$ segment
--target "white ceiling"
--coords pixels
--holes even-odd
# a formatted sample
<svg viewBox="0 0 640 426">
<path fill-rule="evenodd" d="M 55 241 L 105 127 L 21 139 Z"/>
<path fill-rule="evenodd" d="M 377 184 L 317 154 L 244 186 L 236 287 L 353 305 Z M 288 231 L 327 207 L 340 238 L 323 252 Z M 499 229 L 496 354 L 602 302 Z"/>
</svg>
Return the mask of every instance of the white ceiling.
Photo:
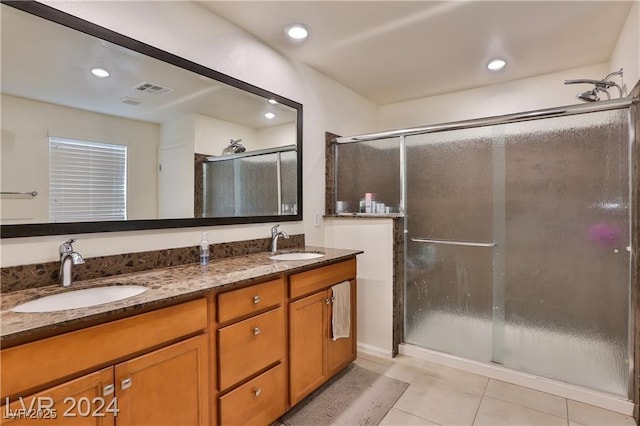
<svg viewBox="0 0 640 426">
<path fill-rule="evenodd" d="M 2 93 L 45 102 L 117 116 L 158 123 L 193 114 L 204 115 L 258 129 L 296 122 L 296 111 L 284 105 L 269 105 L 266 99 L 150 57 L 28 14 L 3 4 L 1 10 L 2 68 L 1 85 Z M 156 94 L 137 91 L 135 87 L 144 81 L 172 89 L 168 94 Z M 111 77 L 104 79 L 97 79 L 88 72 L 95 66 L 102 66 L 111 72 Z M 125 98 L 133 98 L 141 103 L 135 106 L 121 102 Z M 276 113 L 274 120 L 267 120 L 263 114 L 268 111 Z"/>
<path fill-rule="evenodd" d="M 432 1 L 200 1 L 203 6 L 247 31 L 282 53 L 305 63 L 380 105 L 392 103 L 538 75 L 608 61 L 633 3 L 628 1 Z M 302 43 L 294 43 L 286 38 L 283 28 L 291 23 L 304 23 L 310 30 L 310 37 Z M 488 72 L 484 66 L 492 57 L 504 57 L 509 64 L 499 73 Z M 575 78 L 601 78 L 605 76 L 580 76 Z"/>
</svg>

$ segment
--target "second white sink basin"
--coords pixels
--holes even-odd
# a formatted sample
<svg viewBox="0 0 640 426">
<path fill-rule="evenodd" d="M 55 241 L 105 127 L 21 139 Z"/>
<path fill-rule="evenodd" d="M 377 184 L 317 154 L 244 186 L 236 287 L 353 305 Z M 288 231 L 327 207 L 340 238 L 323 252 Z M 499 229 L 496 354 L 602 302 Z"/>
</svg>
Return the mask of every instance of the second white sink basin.
<svg viewBox="0 0 640 426">
<path fill-rule="evenodd" d="M 88 307 L 107 303 L 125 299 L 142 293 L 147 290 L 147 287 L 134 285 L 114 285 L 110 286 L 82 289 L 69 291 L 39 298 L 16 306 L 10 310 L 14 312 L 30 313 L 43 312 L 51 312 Z"/>
<path fill-rule="evenodd" d="M 293 252 L 291 253 L 285 253 L 269 256 L 269 259 L 276 260 L 286 261 L 297 260 L 306 260 L 318 258 L 325 256 L 323 253 L 309 252 Z"/>
</svg>

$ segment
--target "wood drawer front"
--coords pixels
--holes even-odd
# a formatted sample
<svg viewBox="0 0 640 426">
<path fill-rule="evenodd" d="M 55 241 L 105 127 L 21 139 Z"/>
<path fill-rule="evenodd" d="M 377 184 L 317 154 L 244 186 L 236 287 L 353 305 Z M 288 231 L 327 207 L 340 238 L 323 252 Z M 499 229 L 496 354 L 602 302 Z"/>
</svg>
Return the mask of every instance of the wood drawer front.
<svg viewBox="0 0 640 426">
<path fill-rule="evenodd" d="M 224 293 L 218 294 L 218 322 L 223 323 L 258 311 L 277 306 L 282 304 L 284 300 L 284 286 L 283 281 L 279 279 Z"/>
<path fill-rule="evenodd" d="M 285 353 L 285 332 L 284 309 L 281 307 L 276 309 L 223 328 L 218 331 L 219 369 L 219 389 L 222 391 L 272 364 L 284 359 Z"/>
<path fill-rule="evenodd" d="M 206 329 L 207 325 L 207 315 L 206 302 L 204 298 L 95 326 L 25 344 L 0 351 L 2 398 L 9 396 L 17 396 L 22 392 L 60 380 L 64 378 L 109 362 L 179 338 Z"/>
<path fill-rule="evenodd" d="M 290 296 L 292 299 L 319 291 L 346 280 L 356 279 L 356 259 L 354 258 L 347 261 L 322 267 L 296 274 L 290 275 Z"/>
<path fill-rule="evenodd" d="M 232 426 L 237 425 L 269 425 L 286 412 L 286 397 L 285 388 L 286 378 L 284 365 L 280 364 L 271 369 L 229 393 L 219 399 L 220 417 L 220 424 Z"/>
</svg>

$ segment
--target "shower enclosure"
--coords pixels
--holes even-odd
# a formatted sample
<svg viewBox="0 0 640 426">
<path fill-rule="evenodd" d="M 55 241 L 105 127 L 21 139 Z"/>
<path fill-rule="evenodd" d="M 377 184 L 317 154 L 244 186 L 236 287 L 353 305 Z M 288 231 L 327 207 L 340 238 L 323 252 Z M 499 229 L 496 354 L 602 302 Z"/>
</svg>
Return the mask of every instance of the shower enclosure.
<svg viewBox="0 0 640 426">
<path fill-rule="evenodd" d="M 339 200 L 364 191 L 397 193 L 405 224 L 404 341 L 409 344 L 481 362 L 499 364 L 512 369 L 596 390 L 625 399 L 631 396 L 633 361 L 633 335 L 631 301 L 631 237 L 632 189 L 631 168 L 636 112 L 632 101 L 626 100 L 548 110 L 355 137 L 337 139 L 336 195 Z M 379 172 L 369 183 L 347 177 L 345 158 L 353 170 L 357 152 L 370 150 L 378 155 L 367 155 L 367 169 Z M 399 182 L 397 189 L 382 188 L 384 179 L 379 173 L 391 164 L 399 164 L 397 171 L 390 171 L 388 182 Z"/>
<path fill-rule="evenodd" d="M 295 144 L 280 147 L 206 158 L 201 164 L 202 170 L 202 197 L 196 197 L 196 202 L 201 199 L 202 217 L 293 215 L 297 214 L 297 154 Z"/>
</svg>

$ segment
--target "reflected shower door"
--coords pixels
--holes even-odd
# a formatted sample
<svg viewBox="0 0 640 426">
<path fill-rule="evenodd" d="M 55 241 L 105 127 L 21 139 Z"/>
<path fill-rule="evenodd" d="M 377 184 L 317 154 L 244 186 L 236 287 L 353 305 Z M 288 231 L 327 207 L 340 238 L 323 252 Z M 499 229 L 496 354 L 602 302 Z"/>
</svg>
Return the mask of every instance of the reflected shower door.
<svg viewBox="0 0 640 426">
<path fill-rule="evenodd" d="M 506 240 L 503 362 L 506 366 L 628 398 L 629 379 L 629 343 L 630 253 L 626 250 L 629 245 L 629 147 L 628 110 L 623 109 L 509 124 L 505 125 L 506 180 L 505 229 Z"/>
<path fill-rule="evenodd" d="M 492 324 L 493 276 L 494 180 L 493 169 L 494 157 L 501 154 L 495 151 L 490 127 L 419 135 L 406 137 L 407 215 L 407 227 L 405 303 L 405 342 L 480 361 L 491 361 L 493 350 Z"/>
</svg>

